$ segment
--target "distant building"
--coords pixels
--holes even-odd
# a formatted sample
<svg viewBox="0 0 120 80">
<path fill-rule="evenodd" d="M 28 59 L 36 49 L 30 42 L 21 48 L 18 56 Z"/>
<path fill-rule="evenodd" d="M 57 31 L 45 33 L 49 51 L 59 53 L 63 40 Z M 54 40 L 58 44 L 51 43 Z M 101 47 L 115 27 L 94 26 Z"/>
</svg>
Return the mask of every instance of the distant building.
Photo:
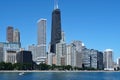
<svg viewBox="0 0 120 80">
<path fill-rule="evenodd" d="M 18 51 L 16 58 L 17 56 L 17 63 L 32 63 L 33 61 L 32 60 L 32 56 L 31 51 L 20 51 L 19 53 Z"/>
<path fill-rule="evenodd" d="M 7 50 L 6 53 L 6 62 L 9 62 L 13 64 L 16 63 L 16 56 L 17 52 L 13 50 Z"/>
<path fill-rule="evenodd" d="M 0 46 L 0 62 L 3 62 L 4 60 L 4 53 L 3 48 L 4 47 Z"/>
<path fill-rule="evenodd" d="M 63 55 L 65 58 L 66 50 L 66 43 L 64 43 L 60 42 L 62 43 L 57 43 L 56 46 L 56 57 L 57 65 L 61 65 L 59 66 L 63 65 L 61 64 L 62 62 L 61 61 L 61 57 L 63 60 Z"/>
<path fill-rule="evenodd" d="M 73 44 L 71 44 L 71 66 L 75 67 L 76 66 L 76 62 L 77 60 L 76 59 L 77 55 L 76 50 L 76 46 Z"/>
<path fill-rule="evenodd" d="M 66 60 L 65 56 L 62 56 L 61 59 L 61 66 L 64 65 L 66 65 Z"/>
<path fill-rule="evenodd" d="M 82 52 L 76 52 L 76 66 L 80 68 L 82 68 L 82 60 L 83 56 L 82 58 Z"/>
<path fill-rule="evenodd" d="M 71 44 L 67 45 L 67 49 L 66 60 L 66 64 L 69 65 L 70 65 L 74 67 L 82 67 L 82 42 L 80 41 L 73 41 Z"/>
<path fill-rule="evenodd" d="M 82 51 L 85 47 L 83 43 L 80 41 L 75 40 L 74 42 L 73 40 L 72 44 L 75 46 L 76 54 L 75 52 L 76 56 L 76 67 L 78 67 L 82 68 Z"/>
<path fill-rule="evenodd" d="M 58 42 L 59 44 L 62 37 L 61 36 L 61 31 L 62 33 L 61 28 L 61 15 L 60 8 L 59 10 L 57 6 L 56 8 L 57 3 L 56 2 L 54 9 L 52 13 L 52 23 L 51 36 L 51 46 L 50 50 L 51 48 L 50 52 L 53 53 L 57 54 L 56 53 L 56 45 Z"/>
<path fill-rule="evenodd" d="M 39 56 L 37 52 L 37 46 L 33 44 L 32 46 L 31 44 L 28 48 L 28 50 L 32 52 L 32 60 L 35 62 L 38 56 Z"/>
<path fill-rule="evenodd" d="M 46 19 L 42 19 L 38 20 L 38 43 L 36 44 L 41 45 L 45 45 L 46 47 Z"/>
<path fill-rule="evenodd" d="M 48 53 L 48 58 L 47 56 L 48 62 L 47 63 L 48 65 L 52 65 L 53 63 L 53 53 Z"/>
<path fill-rule="evenodd" d="M 63 56 L 64 58 L 66 54 L 66 49 L 65 36 L 64 32 L 63 31 L 61 35 L 63 36 L 62 37 L 60 43 L 57 43 L 56 46 L 56 57 L 57 65 L 61 65 L 59 66 L 63 65 L 61 64 L 62 62 L 61 61 L 63 61 Z M 65 59 L 64 61 L 66 61 Z M 61 60 L 61 59 L 62 59 L 62 60 Z"/>
<path fill-rule="evenodd" d="M 106 49 L 104 52 L 103 60 L 104 64 L 104 70 L 114 70 L 113 65 L 113 51 L 110 49 Z"/>
<path fill-rule="evenodd" d="M 33 61 L 37 63 L 38 64 L 42 63 L 46 63 L 47 54 L 46 53 L 46 19 L 42 19 L 38 20 L 37 24 L 38 22 L 38 29 L 37 33 L 38 37 L 37 38 L 38 42 L 37 45 L 30 45 L 28 48 L 28 50 L 32 52 L 32 54 L 33 58 L 32 56 Z"/>
<path fill-rule="evenodd" d="M 98 51 L 97 58 L 97 69 L 103 70 L 104 69 L 103 60 L 103 52 Z"/>
<path fill-rule="evenodd" d="M 103 53 L 93 49 L 89 49 L 85 48 L 82 53 L 82 62 L 83 60 L 82 64 L 83 63 L 82 67 L 92 68 L 97 69 L 98 69 L 102 70 L 103 68 Z"/>
<path fill-rule="evenodd" d="M 52 64 L 55 64 L 56 66 L 57 62 L 56 59 L 57 61 L 56 56 L 53 52 L 52 55 L 53 53 L 52 60 Z"/>
<path fill-rule="evenodd" d="M 90 51 L 90 60 L 91 64 L 90 67 L 93 68 L 97 69 L 97 63 L 98 59 L 97 61 L 98 54 L 97 56 L 98 52 L 99 51 L 92 49 Z"/>
<path fill-rule="evenodd" d="M 0 52 L 2 52 L 1 56 L 4 58 L 2 58 L 4 62 L 16 63 L 16 54 L 19 50 L 20 52 L 20 45 L 21 44 L 17 43 L 8 42 L 10 43 L 2 42 L 0 43 L 1 47 L 1 49 L 4 50 Z"/>
<path fill-rule="evenodd" d="M 47 55 L 46 54 L 46 19 L 42 19 L 38 20 L 38 38 L 37 51 L 37 58 L 38 60 L 37 61 L 42 61 L 43 63 L 43 59 L 45 62 Z M 41 63 L 42 62 L 40 62 L 40 63 Z M 45 59 L 45 60 L 44 60 L 44 59 Z"/>
<path fill-rule="evenodd" d="M 13 42 L 20 43 L 20 33 L 18 29 L 15 29 L 13 32 Z"/>
<path fill-rule="evenodd" d="M 14 31 L 12 26 L 8 26 L 7 29 L 7 41 L 9 42 L 13 42 L 13 31 Z"/>
<path fill-rule="evenodd" d="M 42 63 L 46 63 L 46 59 L 47 57 L 41 55 L 40 52 L 41 52 L 40 49 L 41 51 L 40 47 L 42 46 L 36 45 L 38 46 L 34 45 L 32 45 L 28 47 L 28 50 L 31 51 L 32 55 L 32 59 L 35 63 L 39 64 Z"/>
<path fill-rule="evenodd" d="M 91 58 L 91 53 L 89 49 L 85 48 L 84 50 L 83 48 L 82 54 L 82 58 L 83 56 L 82 61 L 82 66 L 83 68 L 87 67 L 90 68 L 91 66 L 91 60 L 90 62 Z"/>
<path fill-rule="evenodd" d="M 71 65 L 71 45 L 67 45 L 66 50 L 67 50 L 66 59 L 66 65 Z"/>
<path fill-rule="evenodd" d="M 117 62 L 118 67 L 120 67 L 120 57 L 119 59 L 118 57 Z"/>
<path fill-rule="evenodd" d="M 80 42 L 82 41 L 74 40 L 72 43 L 75 45 L 77 52 L 82 52 L 82 51 L 84 48 L 84 43 Z"/>
</svg>

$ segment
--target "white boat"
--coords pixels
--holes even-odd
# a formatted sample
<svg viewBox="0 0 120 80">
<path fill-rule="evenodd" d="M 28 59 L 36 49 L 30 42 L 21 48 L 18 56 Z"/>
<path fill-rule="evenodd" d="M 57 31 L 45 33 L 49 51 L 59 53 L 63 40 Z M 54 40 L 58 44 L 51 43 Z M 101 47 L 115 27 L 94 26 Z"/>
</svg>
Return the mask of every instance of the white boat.
<svg viewBox="0 0 120 80">
<path fill-rule="evenodd" d="M 19 75 L 24 75 L 24 72 L 20 72 Z"/>
</svg>

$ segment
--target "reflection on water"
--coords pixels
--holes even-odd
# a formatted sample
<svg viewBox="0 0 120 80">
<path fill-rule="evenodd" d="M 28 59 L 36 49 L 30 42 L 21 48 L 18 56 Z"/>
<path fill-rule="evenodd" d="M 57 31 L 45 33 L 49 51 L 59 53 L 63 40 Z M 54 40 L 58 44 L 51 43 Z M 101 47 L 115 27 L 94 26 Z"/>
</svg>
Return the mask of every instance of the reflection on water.
<svg viewBox="0 0 120 80">
<path fill-rule="evenodd" d="M 38 72 L 26 73 L 23 75 L 19 75 L 19 73 L 14 73 L 10 72 L 12 73 L 0 73 L 0 80 L 120 80 L 120 76 L 119 78 L 120 72 Z"/>
</svg>

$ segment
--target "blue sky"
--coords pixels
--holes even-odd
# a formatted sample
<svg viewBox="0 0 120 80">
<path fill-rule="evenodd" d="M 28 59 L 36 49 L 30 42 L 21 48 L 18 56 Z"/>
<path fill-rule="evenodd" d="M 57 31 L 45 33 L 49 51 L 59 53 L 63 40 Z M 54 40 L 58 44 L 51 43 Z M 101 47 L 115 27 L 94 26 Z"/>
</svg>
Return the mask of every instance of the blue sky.
<svg viewBox="0 0 120 80">
<path fill-rule="evenodd" d="M 110 48 L 114 50 L 114 60 L 116 60 L 116 58 L 120 57 L 120 30 L 119 32 L 120 28 L 120 0 L 59 0 L 59 8 L 61 9 L 62 25 L 62 29 L 65 33 L 66 37 L 66 42 L 69 43 L 73 40 L 79 40 L 83 42 L 86 46 L 87 48 L 91 48 L 103 51 L 108 48 Z M 6 30 L 7 26 L 11 25 L 12 26 L 15 28 L 17 28 L 20 30 L 21 36 L 22 47 L 27 48 L 28 45 L 35 44 L 37 43 L 37 21 L 41 18 L 46 18 L 47 20 L 47 43 L 50 42 L 51 26 L 51 14 L 53 10 L 54 6 L 54 0 L 0 0 L 0 42 L 5 42 L 6 40 Z"/>
</svg>

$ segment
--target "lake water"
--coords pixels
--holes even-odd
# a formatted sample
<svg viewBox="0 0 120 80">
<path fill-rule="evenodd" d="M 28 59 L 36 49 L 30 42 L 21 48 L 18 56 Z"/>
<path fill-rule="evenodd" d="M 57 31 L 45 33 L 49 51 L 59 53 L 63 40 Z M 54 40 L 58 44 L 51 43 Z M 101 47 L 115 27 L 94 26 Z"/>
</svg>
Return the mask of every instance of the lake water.
<svg viewBox="0 0 120 80">
<path fill-rule="evenodd" d="M 17 73 L 13 72 L 8 72 L 8 73 L 6 72 L 2 73 L 1 71 L 0 76 L 0 80 L 120 80 L 120 72 L 28 72 L 27 74 L 27 72 L 22 75 L 18 75 L 20 74 L 16 72 Z"/>
</svg>

